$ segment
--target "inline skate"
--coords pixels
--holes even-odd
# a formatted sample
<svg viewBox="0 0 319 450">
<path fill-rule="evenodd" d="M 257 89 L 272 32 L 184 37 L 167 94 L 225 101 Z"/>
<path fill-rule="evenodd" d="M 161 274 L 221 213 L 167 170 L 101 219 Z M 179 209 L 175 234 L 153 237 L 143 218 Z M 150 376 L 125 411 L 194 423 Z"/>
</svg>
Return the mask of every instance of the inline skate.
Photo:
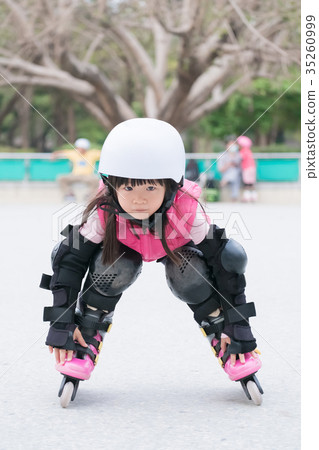
<svg viewBox="0 0 319 450">
<path fill-rule="evenodd" d="M 84 313 L 79 310 L 76 311 L 76 321 L 84 339 L 89 347 L 83 347 L 76 342 L 76 350 L 73 354 L 71 361 L 67 361 L 63 364 L 60 363 L 56 364 L 56 368 L 63 376 L 58 395 L 60 398 L 60 403 L 63 408 L 67 407 L 71 401 L 75 399 L 78 389 L 80 381 L 84 381 L 89 379 L 98 361 L 99 356 L 103 343 L 104 334 L 110 331 L 112 324 L 112 319 L 111 314 L 107 314 L 102 311 L 90 309 L 86 305 Z"/>
<path fill-rule="evenodd" d="M 201 323 L 201 331 L 210 343 L 211 347 L 221 366 L 228 376 L 233 381 L 239 381 L 248 399 L 252 401 L 255 405 L 261 405 L 263 390 L 256 376 L 256 372 L 261 368 L 262 364 L 258 355 L 260 354 L 259 350 L 255 348 L 255 358 L 249 353 L 244 353 L 245 363 L 240 362 L 238 355 L 234 365 L 231 364 L 230 353 L 238 353 L 233 350 L 232 344 L 227 346 L 226 352 L 224 353 L 221 348 L 221 334 L 222 324 L 224 320 L 222 313 L 217 318 L 211 317 Z"/>
</svg>

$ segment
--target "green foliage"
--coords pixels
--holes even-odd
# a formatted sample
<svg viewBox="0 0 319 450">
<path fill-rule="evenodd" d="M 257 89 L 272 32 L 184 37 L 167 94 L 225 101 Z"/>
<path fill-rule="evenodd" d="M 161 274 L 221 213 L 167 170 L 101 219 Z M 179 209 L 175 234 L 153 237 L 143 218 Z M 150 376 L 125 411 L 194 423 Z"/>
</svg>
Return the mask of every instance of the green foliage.
<svg viewBox="0 0 319 450">
<path fill-rule="evenodd" d="M 271 144 L 267 146 L 254 146 L 251 150 L 255 153 L 291 153 L 295 152 L 297 153 L 301 151 L 300 146 L 297 147 L 295 146 L 283 144 Z"/>
<path fill-rule="evenodd" d="M 108 131 L 101 126 L 95 119 L 88 115 L 87 111 L 81 108 L 79 104 L 75 109 L 76 127 L 77 138 L 82 137 L 87 138 L 91 143 L 91 148 L 101 148 L 108 133 Z"/>
<path fill-rule="evenodd" d="M 249 136 L 254 140 L 261 135 L 267 135 L 270 142 L 280 141 L 280 135 L 282 136 L 289 132 L 295 132 L 300 130 L 300 124 L 301 116 L 300 112 L 301 102 L 301 85 L 300 80 L 295 82 L 298 76 L 294 78 L 286 79 L 275 81 L 263 78 L 253 81 L 251 86 L 247 89 L 232 95 L 228 102 L 212 113 L 208 115 L 192 128 L 192 133 L 196 135 L 204 136 L 209 139 L 224 139 L 225 136 L 233 134 L 238 135 L 244 134 Z"/>
<path fill-rule="evenodd" d="M 33 148 L 21 148 L 17 149 L 16 147 L 6 146 L 0 146 L 0 153 L 34 153 L 35 151 L 35 149 Z"/>
<path fill-rule="evenodd" d="M 35 88 L 31 102 L 32 106 L 31 111 L 30 129 L 31 145 L 35 145 L 33 149 L 19 149 L 6 144 L 9 142 L 8 136 L 12 128 L 19 126 L 19 119 L 17 113 L 17 108 L 19 108 L 19 103 L 6 115 L 1 123 L 1 140 L 4 146 L 0 148 L 0 152 L 21 151 L 35 151 L 37 139 L 44 133 L 47 137 L 49 143 L 49 149 L 62 148 L 71 148 L 67 141 L 72 143 L 68 131 L 65 127 L 66 121 L 66 109 L 70 104 L 70 100 L 67 95 L 61 95 L 54 89 Z M 76 137 L 84 137 L 90 140 L 92 148 L 101 148 L 107 134 L 107 131 L 80 105 L 71 100 L 74 117 Z M 2 89 L 0 92 L 0 112 L 10 100 L 12 94 L 9 90 Z M 60 133 L 65 139 L 64 145 L 57 145 L 58 139 L 61 141 Z M 40 151 L 47 151 L 47 148 Z"/>
</svg>

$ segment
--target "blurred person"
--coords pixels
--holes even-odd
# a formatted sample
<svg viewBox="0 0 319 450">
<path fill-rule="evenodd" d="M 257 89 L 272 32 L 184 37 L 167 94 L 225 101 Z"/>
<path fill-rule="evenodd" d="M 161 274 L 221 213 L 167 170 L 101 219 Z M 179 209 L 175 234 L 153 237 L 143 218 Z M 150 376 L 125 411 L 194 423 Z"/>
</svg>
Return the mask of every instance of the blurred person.
<svg viewBox="0 0 319 450">
<path fill-rule="evenodd" d="M 239 147 L 236 142 L 235 137 L 232 136 L 227 139 L 226 144 L 226 151 L 219 157 L 217 165 L 218 169 L 222 176 L 220 183 L 220 187 L 223 188 L 229 185 L 231 192 L 231 197 L 232 201 L 237 201 L 239 198 L 241 183 L 241 156 L 239 152 Z"/>
<path fill-rule="evenodd" d="M 84 138 L 78 138 L 74 144 L 74 149 L 60 150 L 53 152 L 52 157 L 54 159 L 61 158 L 65 158 L 70 160 L 73 166 L 71 174 L 65 174 L 61 175 L 56 179 L 63 194 L 65 201 L 73 201 L 77 198 L 74 193 L 73 186 L 76 183 L 82 183 L 86 185 L 88 189 L 87 197 L 93 195 L 98 187 L 99 181 L 98 177 L 95 173 L 95 163 L 99 160 L 100 154 L 100 150 L 90 149 L 91 145 L 89 140 Z"/>
<path fill-rule="evenodd" d="M 197 182 L 200 174 L 197 162 L 193 159 L 190 159 L 186 165 L 185 178 L 191 181 Z"/>
<path fill-rule="evenodd" d="M 241 165 L 243 188 L 243 195 L 242 200 L 245 202 L 253 202 L 257 200 L 257 193 L 255 189 L 256 179 L 256 164 L 251 150 L 252 142 L 250 138 L 246 136 L 239 136 L 237 140 L 239 147 L 239 151 L 241 158 Z"/>
</svg>

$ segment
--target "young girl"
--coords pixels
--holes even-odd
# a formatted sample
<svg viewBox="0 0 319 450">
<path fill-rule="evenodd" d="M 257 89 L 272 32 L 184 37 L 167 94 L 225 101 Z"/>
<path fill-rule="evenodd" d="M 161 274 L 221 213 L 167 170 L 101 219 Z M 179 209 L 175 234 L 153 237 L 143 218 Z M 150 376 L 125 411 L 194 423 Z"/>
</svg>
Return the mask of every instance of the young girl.
<svg viewBox="0 0 319 450">
<path fill-rule="evenodd" d="M 184 179 L 185 153 L 183 142 L 178 132 L 166 122 L 148 118 L 137 118 L 120 123 L 108 135 L 102 149 L 99 170 L 102 179 L 99 191 L 94 199 L 85 210 L 82 226 L 69 227 L 63 233 L 67 238 L 56 246 L 52 255 L 53 276 L 44 275 L 40 286 L 53 291 L 53 307 L 44 309 L 44 320 L 51 323 L 46 343 L 55 355 L 57 368 L 64 376 L 59 394 L 62 406 L 66 406 L 74 398 L 80 380 L 88 379 L 96 363 L 104 335 L 110 329 L 114 310 L 124 290 L 128 288 L 140 274 L 143 261 L 160 260 L 165 266 L 167 282 L 174 295 L 188 304 L 201 328 L 231 379 L 240 380 L 248 397 L 252 396 L 255 403 L 261 404 L 260 387 L 254 374 L 260 367 L 261 363 L 255 351 L 256 341 L 250 329 L 248 318 L 255 315 L 254 303 L 246 303 L 244 274 L 247 258 L 244 250 L 237 242 L 226 238 L 224 230 L 209 224 L 209 220 L 198 201 L 201 191 L 196 184 Z M 88 274 L 81 292 L 81 285 L 88 268 Z"/>
<path fill-rule="evenodd" d="M 252 201 L 253 202 L 257 200 L 257 194 L 255 189 L 256 177 L 256 164 L 251 150 L 252 142 L 250 138 L 246 136 L 239 136 L 237 140 L 239 147 L 239 151 L 241 158 L 241 167 L 243 186 L 243 201 L 246 202 Z"/>
</svg>

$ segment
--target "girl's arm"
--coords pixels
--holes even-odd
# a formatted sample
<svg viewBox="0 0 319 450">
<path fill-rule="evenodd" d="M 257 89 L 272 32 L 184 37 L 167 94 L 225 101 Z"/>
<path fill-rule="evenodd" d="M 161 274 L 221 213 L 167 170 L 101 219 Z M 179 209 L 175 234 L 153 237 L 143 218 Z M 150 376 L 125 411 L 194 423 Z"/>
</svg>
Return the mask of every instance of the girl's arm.
<svg viewBox="0 0 319 450">
<path fill-rule="evenodd" d="M 252 333 L 249 322 L 249 318 L 256 315 L 254 302 L 246 303 L 245 288 L 246 284 L 244 274 L 247 261 L 247 257 L 245 252 L 241 245 L 232 239 L 227 239 L 225 233 L 225 229 L 220 229 L 215 225 L 211 225 L 206 237 L 197 246 L 203 253 L 205 259 L 211 270 L 215 280 L 220 301 L 224 316 L 225 324 L 223 331 L 230 339 L 230 353 L 235 354 L 241 354 L 253 351 L 256 347 L 256 341 Z"/>
<path fill-rule="evenodd" d="M 70 226 L 61 233 L 66 237 L 63 241 L 56 246 L 52 253 L 52 263 L 53 273 L 52 277 L 48 275 L 43 275 L 40 286 L 41 287 L 51 290 L 53 294 L 53 307 L 44 307 L 44 321 L 50 321 L 50 328 L 45 344 L 52 348 L 67 350 L 72 351 L 76 349 L 74 341 L 74 333 L 77 327 L 75 316 L 75 308 L 78 294 L 81 288 L 82 280 L 86 272 L 89 265 L 90 258 L 100 245 L 100 243 L 95 243 L 85 238 L 80 232 L 80 226 Z"/>
</svg>

